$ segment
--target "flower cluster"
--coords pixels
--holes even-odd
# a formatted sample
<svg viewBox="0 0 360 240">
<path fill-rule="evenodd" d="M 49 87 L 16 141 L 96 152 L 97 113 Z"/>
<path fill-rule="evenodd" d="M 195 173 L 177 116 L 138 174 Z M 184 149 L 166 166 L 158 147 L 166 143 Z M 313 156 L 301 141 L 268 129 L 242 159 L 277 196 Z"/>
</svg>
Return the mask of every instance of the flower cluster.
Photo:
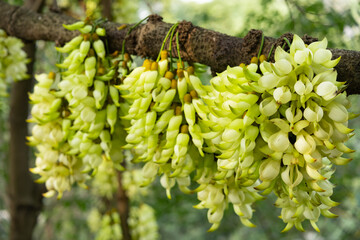
<svg viewBox="0 0 360 240">
<path fill-rule="evenodd" d="M 200 202 L 195 208 L 208 208 L 208 221 L 213 224 L 210 230 L 214 230 L 219 226 L 225 208 L 232 202 L 235 212 L 244 224 L 251 227 L 252 203 L 273 191 L 278 197 L 275 206 L 282 208 L 281 217 L 286 224 L 285 232 L 293 226 L 303 231 L 301 222 L 308 219 L 317 231 L 316 222 L 321 214 L 328 217 L 335 217 L 328 209 L 338 205 L 330 199 L 333 187 L 329 180 L 333 173 L 332 164 L 341 165 L 351 161 L 341 155 L 354 151 L 344 145 L 351 135 L 352 130 L 347 127 L 349 103 L 344 92 L 344 83 L 336 82 L 337 74 L 334 67 L 341 59 L 332 60 L 332 54 L 327 48 L 327 39 L 307 45 L 295 34 L 289 53 L 280 48 L 276 48 L 274 64 L 263 60 L 260 64 L 252 63 L 246 66 L 230 67 L 210 80 L 211 86 L 203 85 L 200 79 L 194 75 L 193 67 L 183 69 L 179 63 L 177 70 L 170 71 L 171 65 L 165 51 L 161 55 L 161 60 L 157 62 L 145 61 L 143 66 L 135 69 L 124 80 L 118 88 L 124 98 L 129 100 L 130 106 L 128 112 L 123 118 L 131 120 L 126 139 L 128 143 L 125 147 L 134 149 L 137 161 L 145 162 L 143 169 L 144 185 L 153 181 L 157 174 L 161 176 L 160 181 L 170 199 L 170 190 L 176 183 L 185 194 L 197 192 Z M 188 189 L 192 181 L 200 185 L 194 190 Z"/>
<path fill-rule="evenodd" d="M 128 143 L 124 148 L 132 148 L 137 156 L 136 161 L 142 161 L 146 163 L 143 169 L 144 185 L 153 181 L 158 173 L 162 173 L 161 183 L 167 190 L 167 194 L 170 199 L 170 190 L 177 180 L 181 189 L 186 192 L 191 192 L 188 188 L 191 182 L 190 173 L 194 171 L 204 155 L 202 147 L 204 141 L 201 135 L 201 130 L 199 125 L 196 121 L 196 113 L 203 114 L 204 102 L 200 99 L 198 94 L 206 94 L 199 78 L 195 76 L 193 67 L 184 70 L 181 62 L 179 62 L 177 70 L 170 71 L 170 62 L 167 55 L 167 51 L 162 51 L 160 62 L 153 62 L 149 60 L 145 60 L 143 66 L 136 68 L 124 79 L 123 83 L 117 87 L 121 92 L 123 97 L 129 101 L 130 105 L 128 112 L 123 118 L 131 120 L 126 139 Z"/>
<path fill-rule="evenodd" d="M 29 76 L 26 74 L 27 70 L 26 65 L 28 61 L 26 54 L 22 49 L 24 45 L 21 40 L 14 37 L 9 37 L 4 30 L 0 29 L 0 96 L 7 96 L 7 85 L 13 81 L 16 81 L 25 79 Z"/>
<path fill-rule="evenodd" d="M 118 80 L 120 59 L 116 53 L 110 58 L 106 57 L 105 45 L 101 37 L 105 37 L 105 29 L 93 26 L 89 20 L 82 22 L 78 22 L 72 25 L 63 25 L 70 30 L 79 30 L 82 34 L 76 37 L 62 47 L 58 47 L 57 51 L 68 54 L 64 61 L 56 66 L 62 69 L 60 80 L 55 82 L 55 74 L 36 76 L 38 82 L 35 86 L 34 93 L 30 94 L 30 99 L 34 105 L 31 112 L 32 116 L 31 121 L 36 123 L 32 130 L 32 135 L 29 139 L 30 144 L 36 146 L 38 150 L 36 166 L 32 171 L 42 176 L 38 181 L 45 182 L 48 190 L 45 196 L 51 196 L 58 192 L 60 198 L 65 190 L 69 190 L 72 183 L 77 182 L 84 187 L 85 180 L 89 178 L 88 171 L 94 176 L 100 166 L 109 161 L 117 168 L 121 168 L 120 164 L 122 160 L 121 153 L 116 148 L 112 148 L 113 143 L 121 145 L 124 138 L 118 115 L 120 110 L 120 95 L 117 89 L 113 86 Z"/>
<path fill-rule="evenodd" d="M 63 25 L 70 30 L 79 30 L 82 34 L 74 38 L 63 46 L 55 49 L 60 52 L 68 55 L 57 67 L 63 70 L 59 77 L 55 73 L 36 75 L 37 83 L 34 88 L 34 92 L 30 94 L 30 99 L 33 106 L 31 112 L 32 117 L 29 121 L 35 123 L 32 129 L 32 136 L 28 137 L 29 144 L 37 147 L 36 165 L 31 171 L 42 176 L 36 181 L 44 182 L 48 191 L 44 196 L 50 197 L 57 193 L 59 199 L 75 182 L 86 188 L 85 181 L 92 177 L 91 189 L 93 193 L 103 199 L 112 200 L 118 187 L 117 170 L 123 170 L 124 150 L 120 147 L 125 145 L 125 132 L 123 126 L 126 122 L 120 122 L 120 115 L 128 110 L 128 102 L 121 102 L 119 90 L 115 87 L 122 81 L 124 75 L 128 74 L 132 62 L 128 54 L 120 55 L 116 52 L 110 55 L 105 50 L 105 45 L 102 39 L 105 35 L 105 30 L 88 20 L 84 22 L 77 22 L 71 25 Z M 141 170 L 134 169 L 123 174 L 122 180 L 124 189 L 132 200 L 131 214 L 130 219 L 132 233 L 140 239 L 156 239 L 158 234 L 156 221 L 152 208 L 141 201 L 141 196 L 147 191 L 143 189 L 139 190 L 141 179 Z M 100 205 L 100 210 L 93 210 L 89 217 L 89 226 L 96 235 L 96 239 L 122 239 L 119 213 L 113 207 L 104 210 Z"/>
<path fill-rule="evenodd" d="M 60 197 L 65 190 L 69 190 L 72 183 L 77 182 L 83 185 L 90 176 L 94 176 L 94 188 L 100 195 L 110 197 L 115 189 L 116 169 L 122 169 L 123 151 L 129 149 L 135 163 L 142 163 L 142 169 L 123 174 L 124 185 L 129 194 L 136 199 L 137 190 L 134 185 L 146 186 L 160 176 L 160 183 L 166 190 L 167 197 L 171 199 L 171 189 L 177 184 L 180 190 L 187 194 L 197 193 L 200 202 L 194 207 L 208 210 L 208 220 L 212 224 L 211 231 L 219 227 L 225 209 L 231 204 L 244 225 L 252 227 L 253 203 L 272 192 L 278 197 L 275 206 L 281 208 L 281 218 L 287 225 L 284 232 L 293 227 L 303 231 L 302 222 L 307 219 L 317 231 L 318 216 L 335 217 L 329 210 L 338 204 L 330 199 L 334 187 L 329 180 L 334 172 L 332 164 L 342 165 L 351 161 L 342 154 L 354 152 L 343 144 L 351 137 L 352 130 L 348 126 L 350 104 L 346 97 L 344 83 L 337 82 L 337 73 L 334 68 L 340 59 L 333 60 L 326 39 L 307 45 L 295 34 L 289 53 L 278 47 L 275 52 L 275 63 L 269 63 L 262 56 L 259 63 L 230 67 L 210 80 L 210 85 L 205 85 L 197 75 L 197 64 L 191 65 L 179 60 L 176 66 L 166 50 L 161 51 L 158 61 L 145 60 L 142 66 L 130 70 L 131 62 L 129 55 L 107 54 L 104 45 L 105 30 L 92 24 L 88 20 L 64 27 L 73 30 L 79 30 L 82 34 L 56 50 L 69 55 L 57 67 L 63 69 L 60 80 L 56 80 L 55 74 L 37 76 L 38 83 L 30 97 L 33 104 L 32 121 L 36 123 L 28 140 L 38 148 L 36 166 L 32 171 L 41 175 L 40 181 L 45 182 L 49 191 L 45 196 L 50 196 L 58 192 Z M 145 222 L 150 225 L 152 217 L 140 216 L 134 211 L 134 222 Z M 140 237 L 148 230 L 140 229 L 136 231 Z"/>
<path fill-rule="evenodd" d="M 259 173 L 262 183 L 256 187 L 260 189 L 272 189 L 278 197 L 276 206 L 282 208 L 281 217 L 287 225 L 284 232 L 295 225 L 297 229 L 302 230 L 301 222 L 308 219 L 317 231 L 316 222 L 321 214 L 328 217 L 336 216 L 328 210 L 338 204 L 330 199 L 334 186 L 328 181 L 335 170 L 331 169 L 332 164 L 343 165 L 351 160 L 341 156 L 354 151 L 344 145 L 353 130 L 347 127 L 349 116 L 347 109 L 351 106 L 343 91 L 344 83 L 336 82 L 337 74 L 333 68 L 341 58 L 331 60 L 332 55 L 330 51 L 326 49 L 327 43 L 326 39 L 306 46 L 299 37 L 295 35 L 289 54 L 280 48 L 275 51 L 275 63 L 271 64 L 264 62 L 261 68 L 263 76 L 259 78 L 257 83 L 261 90 L 261 101 L 259 105 L 259 110 L 264 117 L 259 127 L 261 136 L 262 147 L 259 151 L 267 157 L 260 165 Z"/>
</svg>

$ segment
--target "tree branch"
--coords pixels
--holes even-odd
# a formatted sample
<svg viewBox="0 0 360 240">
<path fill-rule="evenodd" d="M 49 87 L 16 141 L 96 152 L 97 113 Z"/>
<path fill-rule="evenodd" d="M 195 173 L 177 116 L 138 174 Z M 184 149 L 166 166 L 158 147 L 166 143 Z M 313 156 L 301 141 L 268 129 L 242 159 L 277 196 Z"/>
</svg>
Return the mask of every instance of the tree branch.
<svg viewBox="0 0 360 240">
<path fill-rule="evenodd" d="M 180 53 L 184 61 L 193 62 L 198 62 L 210 66 L 214 72 L 220 72 L 226 69 L 227 66 L 234 66 L 243 62 L 248 64 L 252 56 L 256 56 L 260 47 L 261 37 L 261 31 L 251 30 L 248 35 L 243 38 L 238 38 L 196 26 L 189 22 L 183 21 L 178 28 L 180 40 Z M 71 23 L 77 20 L 70 17 L 56 13 L 38 14 L 22 8 L 16 7 L 0 1 L 0 28 L 2 28 L 11 35 L 27 40 L 40 40 L 55 41 L 58 45 L 68 41 L 78 33 L 69 31 L 62 27 L 62 23 Z M 162 42 L 166 34 L 172 25 L 168 23 L 164 23 L 161 17 L 152 14 L 147 23 L 135 28 L 127 38 L 126 33 L 131 25 L 121 31 L 116 28 L 121 25 L 110 22 L 103 23 L 109 37 L 108 42 L 111 50 L 120 50 L 122 45 L 122 41 L 126 36 L 126 50 L 130 54 L 149 57 L 155 59 L 161 47 Z M 334 58 L 341 56 L 342 58 L 340 62 L 336 68 L 338 72 L 338 80 L 347 82 L 349 85 L 347 92 L 350 94 L 360 94 L 360 52 L 347 50 L 335 49 L 331 49 Z M 280 46 L 284 43 L 283 36 L 278 39 L 269 37 L 265 37 L 263 52 L 267 56 L 272 46 Z M 310 43 L 316 39 L 306 36 L 302 37 L 306 43 Z M 292 34 L 284 34 L 290 41 L 292 40 Z M 173 54 L 176 58 L 177 54 L 174 50 Z"/>
</svg>

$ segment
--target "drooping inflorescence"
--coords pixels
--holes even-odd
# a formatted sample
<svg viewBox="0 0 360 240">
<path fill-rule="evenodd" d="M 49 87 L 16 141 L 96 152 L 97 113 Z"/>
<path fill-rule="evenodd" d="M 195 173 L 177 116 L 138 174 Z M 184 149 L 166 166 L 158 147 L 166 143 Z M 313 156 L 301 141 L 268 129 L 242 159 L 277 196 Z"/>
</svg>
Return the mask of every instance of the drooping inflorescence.
<svg viewBox="0 0 360 240">
<path fill-rule="evenodd" d="M 118 187 L 118 182 L 117 170 L 123 170 L 124 151 L 121 147 L 125 145 L 125 132 L 120 118 L 128 107 L 126 102 L 120 98 L 120 92 L 115 88 L 128 73 L 131 66 L 131 60 L 129 55 L 116 52 L 110 55 L 106 51 L 105 29 L 98 27 L 89 20 L 85 22 L 79 22 L 65 27 L 70 30 L 79 30 L 82 34 L 76 37 L 56 51 L 68 54 L 62 63 L 57 64 L 58 68 L 62 69 L 58 76 L 54 73 L 37 75 L 36 80 L 38 81 L 29 97 L 33 105 L 31 113 L 32 117 L 29 121 L 34 123 L 32 134 L 28 139 L 30 145 L 36 146 L 37 150 L 36 166 L 30 170 L 40 175 L 38 182 L 44 182 L 48 191 L 44 196 L 50 197 L 57 193 L 59 199 L 75 182 L 83 187 L 88 188 L 86 181 L 92 178 L 90 187 L 93 194 L 110 202 L 114 197 Z M 158 234 L 156 221 L 153 209 L 141 201 L 142 192 L 131 190 L 139 188 L 139 183 L 128 179 L 139 178 L 140 170 L 134 170 L 132 174 L 125 174 L 122 181 L 124 189 L 131 198 L 131 215 L 129 221 L 132 223 L 130 227 L 132 234 L 140 239 L 156 239 Z M 121 239 L 122 235 L 119 214 L 114 206 L 104 206 L 100 203 L 98 208 L 91 211 L 89 218 L 89 226 L 95 234 L 97 239 Z M 139 211 L 145 212 L 145 216 L 140 216 Z"/>
<path fill-rule="evenodd" d="M 200 202 L 194 207 L 208 210 L 208 220 L 212 224 L 211 231 L 219 227 L 224 211 L 230 203 L 244 225 L 252 227 L 253 204 L 271 192 L 278 196 L 274 206 L 281 208 L 281 218 L 287 224 L 284 231 L 294 227 L 303 231 L 302 222 L 308 219 L 317 231 L 318 216 L 335 217 L 329 210 L 338 204 L 330 199 L 334 187 L 329 180 L 334 173 L 333 164 L 342 165 L 351 161 L 342 154 L 354 152 L 343 144 L 351 137 L 352 129 L 347 128 L 349 102 L 346 97 L 344 83 L 337 82 L 337 73 L 334 68 L 340 59 L 333 60 L 326 39 L 307 45 L 295 34 L 289 53 L 278 47 L 275 51 L 275 63 L 267 62 L 264 56 L 248 65 L 243 64 L 228 68 L 211 79 L 208 85 L 196 74 L 198 65 L 185 63 L 179 58 L 175 65 L 169 51 L 161 49 L 157 61 L 146 59 L 141 66 L 131 69 L 130 55 L 124 54 L 109 54 L 105 49 L 106 31 L 87 20 L 66 27 L 72 30 L 78 30 L 83 33 L 56 50 L 69 55 L 57 66 L 63 70 L 58 78 L 53 74 L 37 76 L 38 83 L 30 97 L 33 105 L 31 121 L 35 122 L 29 142 L 38 148 L 36 166 L 32 171 L 42 176 L 39 181 L 46 182 L 49 197 L 58 192 L 60 197 L 75 182 L 84 185 L 87 179 L 94 177 L 94 186 L 105 196 L 110 196 L 114 190 L 114 172 L 106 173 L 106 169 L 122 169 L 123 151 L 130 151 L 133 157 L 132 163 L 141 163 L 141 186 L 150 185 L 159 175 L 161 185 L 165 188 L 167 197 L 171 199 L 171 189 L 177 184 L 180 190 L 187 194 L 197 193 Z M 169 31 L 164 43 L 170 38 L 171 43 L 177 24 Z M 134 212 L 134 219 L 146 222 Z"/>
<path fill-rule="evenodd" d="M 8 96 L 7 87 L 11 82 L 16 81 L 22 80 L 28 78 L 26 65 L 29 61 L 27 58 L 26 54 L 22 48 L 24 46 L 23 42 L 15 37 L 8 36 L 4 30 L 0 29 L 0 96 Z"/>
<path fill-rule="evenodd" d="M 121 126 L 119 119 L 120 99 L 119 93 L 113 85 L 118 81 L 119 62 L 124 62 L 116 52 L 112 58 L 107 57 L 104 42 L 101 38 L 105 36 L 105 30 L 94 25 L 89 22 L 79 22 L 66 27 L 71 30 L 79 30 L 82 34 L 76 37 L 56 51 L 69 54 L 63 62 L 56 65 L 62 70 L 60 79 L 56 81 L 54 73 L 36 76 L 38 82 L 35 86 L 34 93 L 30 94 L 30 99 L 33 104 L 31 121 L 36 123 L 29 138 L 29 143 L 36 146 L 39 152 L 37 155 L 36 166 L 32 171 L 42 176 L 38 181 L 45 182 L 48 190 L 47 197 L 59 192 L 59 198 L 65 190 L 69 190 L 72 183 L 76 182 L 83 186 L 90 175 L 96 175 L 99 166 L 105 161 L 112 161 L 116 168 L 121 169 L 122 153 L 112 146 L 113 142 L 121 142 L 122 137 Z"/>
</svg>

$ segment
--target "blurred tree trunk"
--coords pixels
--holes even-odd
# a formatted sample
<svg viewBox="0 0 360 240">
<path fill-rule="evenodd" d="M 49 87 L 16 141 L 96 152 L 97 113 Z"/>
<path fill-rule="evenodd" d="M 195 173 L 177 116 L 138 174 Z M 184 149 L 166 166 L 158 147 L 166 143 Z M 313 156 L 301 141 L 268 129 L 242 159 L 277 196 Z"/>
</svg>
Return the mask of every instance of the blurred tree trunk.
<svg viewBox="0 0 360 240">
<path fill-rule="evenodd" d="M 36 47 L 34 42 L 26 42 L 24 48 L 24 50 L 31 61 L 27 66 L 30 79 L 14 83 L 11 90 L 10 105 L 10 115 L 9 119 L 10 131 L 9 176 L 9 187 L 10 209 L 11 220 L 10 227 L 10 240 L 28 240 L 32 239 L 32 234 L 37 222 L 37 218 L 42 208 L 42 198 L 43 186 L 35 183 L 29 172 L 29 148 L 26 144 L 26 137 L 28 134 L 28 129 L 26 120 L 29 114 L 28 99 L 28 93 L 32 91 L 33 83 L 33 71 Z M 24 6 L 38 12 L 44 1 L 32 0 L 26 0 Z"/>
<path fill-rule="evenodd" d="M 130 208 L 129 199 L 125 190 L 123 187 L 122 180 L 122 174 L 119 170 L 118 173 L 118 178 L 117 201 L 117 209 L 119 213 L 120 217 L 123 240 L 131 240 L 130 228 L 128 223 Z M 110 22 L 112 19 L 112 0 L 101 0 L 100 5 L 101 3 L 102 11 L 102 17 L 103 17 L 107 18 Z"/>
<path fill-rule="evenodd" d="M 29 171 L 29 148 L 26 144 L 26 138 L 28 131 L 26 120 L 28 117 L 28 93 L 32 88 L 32 79 L 16 82 L 12 86 L 10 105 L 10 146 L 9 181 L 10 209 L 11 218 L 10 231 L 10 240 L 21 240 L 32 239 L 32 233 L 37 221 L 38 214 L 40 213 L 42 206 L 41 185 L 34 183 Z M 30 59 L 34 59 L 35 51 L 35 43 L 26 43 L 24 49 Z M 33 66 L 33 62 L 28 65 L 28 74 L 32 76 Z"/>
<path fill-rule="evenodd" d="M 121 222 L 121 226 L 123 238 L 123 240 L 131 240 L 130 228 L 128 222 L 129 214 L 130 210 L 129 199 L 125 190 L 123 187 L 122 180 L 122 174 L 119 170 L 118 173 L 118 180 L 117 201 L 117 209 L 119 213 Z M 112 20 L 112 0 L 101 0 L 100 5 L 101 3 L 102 11 L 102 16 L 106 18 L 110 21 Z"/>
<path fill-rule="evenodd" d="M 106 18 L 110 21 L 112 21 L 112 0 L 101 0 L 102 10 L 102 16 Z"/>
<path fill-rule="evenodd" d="M 121 225 L 123 240 L 132 240 L 131 236 L 130 229 L 128 222 L 130 212 L 130 208 L 129 199 L 127 195 L 126 191 L 123 187 L 122 180 L 122 172 L 118 171 L 117 173 L 118 187 L 116 197 L 117 197 L 116 202 L 117 200 L 117 209 L 120 216 Z M 110 21 L 112 20 L 112 0 L 101 0 L 102 10 L 102 16 L 106 18 Z"/>
<path fill-rule="evenodd" d="M 129 215 L 130 210 L 129 199 L 125 190 L 123 187 L 122 180 L 122 174 L 119 170 L 118 173 L 118 181 L 117 202 L 117 206 L 120 217 L 122 233 L 123 235 L 123 240 L 131 240 L 130 228 L 128 223 Z"/>
</svg>

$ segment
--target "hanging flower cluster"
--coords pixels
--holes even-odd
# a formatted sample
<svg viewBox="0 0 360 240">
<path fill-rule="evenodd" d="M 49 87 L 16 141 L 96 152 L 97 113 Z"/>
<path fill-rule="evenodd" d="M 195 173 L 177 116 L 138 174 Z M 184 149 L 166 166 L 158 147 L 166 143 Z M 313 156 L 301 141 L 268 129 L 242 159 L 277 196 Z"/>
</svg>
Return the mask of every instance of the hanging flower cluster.
<svg viewBox="0 0 360 240">
<path fill-rule="evenodd" d="M 21 40 L 14 37 L 9 37 L 4 30 L 0 29 L 0 96 L 8 96 L 7 87 L 12 81 L 16 81 L 25 79 L 29 76 L 25 73 L 27 72 L 26 64 L 29 62 L 27 58 L 26 54 L 22 49 L 24 45 Z"/>
<path fill-rule="evenodd" d="M 336 217 L 328 210 L 338 204 L 330 199 L 334 187 L 329 180 L 333 173 L 332 164 L 342 165 L 352 160 L 341 156 L 354 151 L 344 145 L 353 130 L 347 127 L 349 116 L 347 109 L 351 106 L 343 90 L 345 84 L 337 81 L 337 73 L 333 68 L 341 59 L 331 60 L 332 55 L 330 51 L 326 49 L 327 39 L 306 46 L 296 34 L 289 54 L 278 47 L 275 53 L 275 64 L 264 63 L 262 67 L 263 76 L 258 79 L 258 85 L 263 89 L 259 106 L 261 116 L 265 116 L 259 127 L 263 146 L 260 152 L 268 158 L 260 164 L 259 173 L 262 183 L 256 187 L 260 189 L 273 189 L 277 196 L 276 206 L 282 208 L 281 217 L 287 225 L 284 231 L 286 231 L 295 225 L 297 229 L 302 230 L 301 222 L 308 219 L 318 232 L 316 222 L 321 214 L 328 217 Z"/>
<path fill-rule="evenodd" d="M 59 81 L 55 81 L 55 74 L 51 73 L 47 76 L 43 74 L 36 76 L 38 82 L 35 86 L 34 93 L 30 94 L 30 100 L 34 105 L 31 112 L 32 116 L 31 121 L 36 123 L 32 130 L 32 136 L 28 138 L 30 144 L 36 146 L 38 151 L 35 168 L 31 168 L 32 172 L 42 175 L 38 182 L 45 182 L 48 190 L 45 196 L 51 196 L 58 192 L 60 198 L 63 192 L 70 189 L 71 184 L 76 182 L 85 187 L 85 180 L 89 178 L 88 171 L 95 175 L 101 164 L 112 159 L 112 164 L 117 168 L 121 168 L 120 164 L 122 160 L 116 148 L 112 148 L 113 142 L 123 140 L 119 118 L 120 96 L 118 90 L 113 86 L 118 80 L 119 62 L 126 62 L 115 54 L 112 58 L 106 57 L 105 45 L 102 39 L 105 35 L 105 29 L 97 27 L 89 21 L 79 22 L 65 27 L 70 30 L 79 30 L 82 34 L 76 37 L 56 51 L 69 54 L 64 61 L 56 66 L 64 70 Z"/>
<path fill-rule="evenodd" d="M 131 61 L 128 55 L 109 54 L 104 50 L 105 30 L 85 20 L 66 27 L 71 30 L 79 30 L 82 34 L 56 50 L 69 54 L 58 67 L 64 69 L 58 82 L 53 74 L 37 76 L 38 82 L 30 98 L 34 106 L 32 110 L 32 121 L 36 123 L 29 141 L 38 148 L 36 166 L 32 171 L 41 175 L 40 181 L 45 182 L 49 191 L 45 196 L 50 196 L 58 192 L 60 197 L 75 181 L 82 185 L 91 175 L 95 176 L 104 197 L 112 193 L 114 175 L 106 175 L 106 168 L 121 168 L 123 149 L 130 149 L 136 163 L 142 162 L 141 183 L 144 187 L 160 176 L 160 183 L 166 190 L 167 197 L 171 199 L 171 188 L 177 184 L 181 191 L 188 194 L 196 193 L 200 202 L 195 208 L 208 209 L 208 220 L 212 224 L 211 231 L 219 227 L 224 211 L 230 203 L 243 224 L 250 227 L 256 226 L 250 221 L 253 213 L 252 204 L 273 191 L 278 198 L 275 205 L 281 209 L 281 218 L 287 225 L 284 232 L 293 227 L 303 231 L 302 222 L 308 219 L 317 231 L 318 216 L 335 217 L 328 209 L 338 204 L 330 199 L 334 187 L 329 180 L 333 173 L 332 164 L 341 165 L 351 161 L 342 154 L 354 151 L 343 145 L 351 136 L 352 129 L 347 128 L 349 103 L 344 92 L 344 83 L 336 82 L 337 74 L 334 68 L 340 59 L 333 60 L 325 40 L 307 45 L 295 34 L 289 53 L 278 47 L 275 52 L 275 63 L 269 63 L 261 56 L 261 64 L 254 63 L 232 67 L 212 78 L 209 85 L 205 85 L 195 73 L 198 67 L 182 62 L 180 56 L 177 64 L 173 64 L 173 59 L 166 50 L 162 49 L 156 62 L 146 58 L 142 66 L 130 70 Z M 171 43 L 176 27 L 172 27 L 170 39 Z M 138 216 L 138 221 L 147 221 Z"/>
<path fill-rule="evenodd" d="M 76 37 L 62 47 L 56 49 L 60 52 L 68 55 L 57 67 L 63 70 L 58 78 L 55 73 L 36 75 L 37 83 L 34 88 L 34 92 L 30 94 L 30 100 L 33 105 L 31 113 L 32 117 L 29 121 L 35 123 L 32 129 L 32 136 L 28 138 L 30 145 L 35 145 L 38 151 L 35 166 L 31 171 L 40 175 L 38 182 L 45 182 L 48 192 L 43 195 L 49 198 L 58 192 L 58 198 L 62 197 L 64 191 L 70 190 L 72 184 L 76 182 L 81 186 L 87 188 L 84 182 L 92 177 L 91 188 L 92 192 L 97 196 L 111 200 L 118 187 L 118 181 L 117 170 L 123 170 L 124 150 L 120 147 L 125 145 L 125 133 L 120 118 L 121 112 L 126 112 L 128 107 L 126 102 L 121 103 L 120 92 L 116 87 L 128 72 L 131 65 L 131 60 L 128 54 L 119 55 L 118 53 L 108 54 L 105 49 L 105 30 L 88 20 L 70 25 L 63 25 L 70 30 L 79 30 L 82 34 Z M 141 170 L 134 170 L 123 174 L 123 186 L 131 200 L 131 233 L 139 239 L 157 239 L 158 230 L 154 212 L 151 207 L 140 201 L 145 190 L 139 188 L 141 177 Z M 122 235 L 119 214 L 113 207 L 105 211 L 100 207 L 91 211 L 88 221 L 90 228 L 96 235 L 96 239 L 121 239 Z"/>
<path fill-rule="evenodd" d="M 169 71 L 171 66 L 165 52 L 161 52 L 161 60 L 157 62 L 145 61 L 142 67 L 135 68 L 118 88 L 122 91 L 122 96 L 132 101 L 128 113 L 124 118 L 131 119 L 131 125 L 127 130 L 126 147 L 134 149 L 138 161 L 144 162 L 143 175 L 147 180 L 145 185 L 153 181 L 157 175 L 161 176 L 160 181 L 170 199 L 170 189 L 177 183 L 180 189 L 185 193 L 197 192 L 200 202 L 195 208 L 208 208 L 208 221 L 213 224 L 209 231 L 215 230 L 219 225 L 226 207 L 231 202 L 235 212 L 246 226 L 255 227 L 250 221 L 253 211 L 251 204 L 273 191 L 278 197 L 275 206 L 282 208 L 281 217 L 286 224 L 285 232 L 295 225 L 299 230 L 303 230 L 301 223 L 308 219 L 317 231 L 316 222 L 321 214 L 328 217 L 335 217 L 328 209 L 338 204 L 330 199 L 333 187 L 329 180 L 333 173 L 332 164 L 342 165 L 351 160 L 341 156 L 353 151 L 344 145 L 353 130 L 347 127 L 349 103 L 344 92 L 344 83 L 336 82 L 337 74 L 334 67 L 340 59 L 331 60 L 332 54 L 327 48 L 327 39 L 307 45 L 295 34 L 289 53 L 280 48 L 276 48 L 274 64 L 263 60 L 259 65 L 255 63 L 229 68 L 210 80 L 211 86 L 203 85 L 200 79 L 194 75 L 193 67 L 184 68 L 179 64 L 177 70 Z M 194 190 L 188 189 L 193 181 L 200 185 Z"/>
</svg>

